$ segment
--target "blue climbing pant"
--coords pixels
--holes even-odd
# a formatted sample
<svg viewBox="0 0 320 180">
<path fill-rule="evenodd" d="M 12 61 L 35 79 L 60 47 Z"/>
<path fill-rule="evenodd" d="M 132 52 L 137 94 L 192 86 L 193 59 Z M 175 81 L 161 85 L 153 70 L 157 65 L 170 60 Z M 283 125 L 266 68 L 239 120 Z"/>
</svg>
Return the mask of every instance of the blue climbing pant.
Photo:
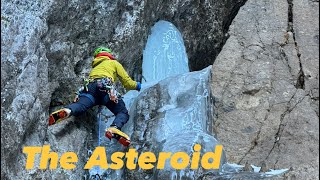
<svg viewBox="0 0 320 180">
<path fill-rule="evenodd" d="M 90 82 L 88 85 L 88 91 L 79 95 L 79 99 L 77 102 L 67 105 L 66 108 L 71 109 L 71 114 L 69 115 L 77 116 L 81 115 L 89 109 L 97 105 L 103 105 L 107 107 L 115 116 L 115 118 L 111 126 L 116 126 L 120 129 L 122 128 L 124 124 L 126 124 L 129 119 L 129 117 L 128 110 L 126 109 L 124 101 L 120 98 L 118 99 L 118 103 L 116 103 L 110 100 L 108 92 L 102 91 L 97 87 L 97 82 L 93 81 L 95 82 Z"/>
</svg>

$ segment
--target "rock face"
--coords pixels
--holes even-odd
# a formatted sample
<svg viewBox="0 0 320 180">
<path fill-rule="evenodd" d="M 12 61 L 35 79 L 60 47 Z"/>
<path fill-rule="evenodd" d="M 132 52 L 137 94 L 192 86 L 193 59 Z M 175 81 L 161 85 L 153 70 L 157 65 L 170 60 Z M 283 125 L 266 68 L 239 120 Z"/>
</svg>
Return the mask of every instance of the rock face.
<svg viewBox="0 0 320 180">
<path fill-rule="evenodd" d="M 292 168 L 286 176 L 299 179 L 319 179 L 319 54 L 319 18 L 319 1 L 301 1 L 295 0 L 267 2 L 258 0 L 249 0 L 240 10 L 230 27 L 229 32 L 230 36 L 216 60 L 213 66 L 213 78 L 212 91 L 216 98 L 215 109 L 215 126 L 217 130 L 217 138 L 225 147 L 228 161 L 243 164 L 247 162 L 256 165 L 266 164 L 268 169 Z"/>
<path fill-rule="evenodd" d="M 210 65 L 221 48 L 226 38 L 224 35 L 232 19 L 245 0 L 229 1 L 216 1 L 206 0 L 198 2 L 194 1 L 107 1 L 99 1 L 91 2 L 83 0 L 66 1 L 60 0 L 33 2 L 22 0 L 11 0 L 1 2 L 1 140 L 1 179 L 13 179 L 39 177 L 47 177 L 47 172 L 40 171 L 34 172 L 24 171 L 25 156 L 22 152 L 23 146 L 41 146 L 48 143 L 55 144 L 51 148 L 60 152 L 74 146 L 70 150 L 85 153 L 85 149 L 89 148 L 90 140 L 85 140 L 83 147 L 79 148 L 79 142 L 83 142 L 83 137 L 77 134 L 90 135 L 85 132 L 95 128 L 94 117 L 89 115 L 82 120 L 90 123 L 86 127 L 83 123 L 76 129 L 61 127 L 65 133 L 58 133 L 58 138 L 54 138 L 59 130 L 47 127 L 47 115 L 58 106 L 71 102 L 73 93 L 80 84 L 80 77 L 89 71 L 94 48 L 101 45 L 106 45 L 113 49 L 118 58 L 129 72 L 132 77 L 136 79 L 141 72 L 141 62 L 142 52 L 152 25 L 160 19 L 172 21 L 182 33 L 190 60 L 190 69 L 195 70 Z M 69 175 L 63 176 L 58 175 L 63 171 L 50 171 L 50 177 L 64 178 Z M 84 171 L 80 170 L 73 174 L 81 175 Z M 62 144 L 57 143 L 58 139 L 64 139 Z M 60 125 L 68 127 L 68 123 Z"/>
</svg>

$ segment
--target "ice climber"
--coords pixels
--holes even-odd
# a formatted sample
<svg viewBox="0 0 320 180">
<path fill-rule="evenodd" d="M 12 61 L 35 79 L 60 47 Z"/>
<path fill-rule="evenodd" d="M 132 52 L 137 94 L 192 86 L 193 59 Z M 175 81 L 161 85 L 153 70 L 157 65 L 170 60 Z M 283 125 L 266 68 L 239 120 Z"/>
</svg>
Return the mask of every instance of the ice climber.
<svg viewBox="0 0 320 180">
<path fill-rule="evenodd" d="M 124 87 L 128 90 L 135 90 L 140 91 L 141 87 L 140 82 L 133 81 L 129 76 L 121 64 L 115 59 L 111 50 L 105 47 L 99 47 L 94 51 L 92 65 L 92 69 L 87 80 L 85 81 L 84 85 L 78 92 L 74 102 L 57 111 L 52 113 L 49 118 L 49 126 L 59 122 L 64 119 L 68 118 L 70 116 L 79 116 L 95 105 L 104 105 L 116 116 L 111 126 L 106 131 L 106 137 L 110 138 L 115 138 L 122 144 L 126 146 L 130 145 L 130 140 L 128 136 L 120 130 L 127 122 L 129 118 L 128 110 L 126 109 L 124 101 L 119 97 L 117 92 L 114 87 L 114 83 L 118 78 Z"/>
</svg>

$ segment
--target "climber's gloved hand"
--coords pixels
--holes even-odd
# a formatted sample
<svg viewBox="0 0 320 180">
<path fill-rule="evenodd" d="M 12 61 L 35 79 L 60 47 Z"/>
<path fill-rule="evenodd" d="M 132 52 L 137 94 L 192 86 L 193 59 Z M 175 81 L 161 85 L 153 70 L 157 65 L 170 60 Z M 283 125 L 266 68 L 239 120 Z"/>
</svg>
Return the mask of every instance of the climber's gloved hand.
<svg viewBox="0 0 320 180">
<path fill-rule="evenodd" d="M 141 90 L 141 83 L 139 82 L 137 82 L 137 85 L 136 90 L 139 91 Z"/>
</svg>

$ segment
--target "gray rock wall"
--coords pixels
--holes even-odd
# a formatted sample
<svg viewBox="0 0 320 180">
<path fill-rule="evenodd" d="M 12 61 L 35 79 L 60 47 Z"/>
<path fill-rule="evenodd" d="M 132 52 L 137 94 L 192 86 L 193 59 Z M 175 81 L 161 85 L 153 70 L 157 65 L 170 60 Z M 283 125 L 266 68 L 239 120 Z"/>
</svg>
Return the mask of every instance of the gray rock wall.
<svg viewBox="0 0 320 180">
<path fill-rule="evenodd" d="M 40 42 L 43 35 L 48 30 L 43 16 L 48 9 L 45 4 L 21 2 L 17 1 L 11 5 L 5 2 L 1 2 L 1 96 L 1 160 L 1 179 L 9 179 L 15 177 L 23 177 L 25 172 L 24 161 L 25 157 L 22 153 L 22 145 L 33 145 L 35 146 L 44 144 L 47 131 L 47 124 L 48 106 L 50 102 L 50 93 L 48 83 L 48 60 L 45 56 L 45 49 L 44 44 Z M 39 13 L 38 8 L 44 10 Z"/>
<path fill-rule="evenodd" d="M 60 171 L 33 171 L 25 173 L 24 168 L 25 156 L 22 152 L 22 148 L 29 145 L 38 146 L 45 144 L 55 144 L 53 148 L 59 152 L 67 149 L 72 146 L 71 150 L 77 151 L 82 155 L 90 146 L 90 138 L 86 139 L 82 148 L 78 147 L 83 138 L 79 134 L 90 137 L 90 132 L 95 126 L 94 117 L 90 115 L 74 121 L 88 121 L 88 125 L 80 124 L 76 129 L 66 128 L 72 121 L 61 124 L 62 127 L 47 128 L 47 118 L 50 112 L 64 104 L 70 103 L 73 97 L 73 93 L 80 84 L 80 77 L 89 71 L 93 49 L 100 45 L 110 46 L 133 78 L 137 79 L 141 71 L 142 52 L 152 25 L 159 19 L 168 20 L 174 23 L 182 33 L 190 60 L 190 70 L 200 69 L 211 64 L 222 46 L 226 38 L 224 35 L 232 19 L 245 0 L 233 1 L 141 1 L 98 1 L 92 2 L 83 0 L 65 1 L 61 0 L 32 2 L 24 0 L 11 0 L 9 1 L 1 1 L 1 139 L 1 179 L 10 179 L 40 177 L 55 177 L 67 178 L 71 174 Z M 55 132 L 59 132 L 60 128 L 67 133 L 58 133 L 59 138 L 55 138 Z M 83 170 L 75 170 L 74 174 L 79 175 L 83 174 Z M 57 144 L 58 139 L 64 139 L 62 144 Z"/>
<path fill-rule="evenodd" d="M 213 78 L 212 91 L 216 98 L 215 111 L 215 126 L 217 130 L 217 137 L 225 146 L 228 161 L 244 164 L 247 163 L 261 166 L 265 164 L 268 169 L 292 168 L 286 176 L 299 179 L 315 179 L 319 178 L 319 66 L 319 1 L 313 1 L 283 0 L 270 2 L 259 0 L 249 0 L 240 10 L 230 27 L 229 32 L 230 36 L 216 60 L 213 66 Z"/>
</svg>

